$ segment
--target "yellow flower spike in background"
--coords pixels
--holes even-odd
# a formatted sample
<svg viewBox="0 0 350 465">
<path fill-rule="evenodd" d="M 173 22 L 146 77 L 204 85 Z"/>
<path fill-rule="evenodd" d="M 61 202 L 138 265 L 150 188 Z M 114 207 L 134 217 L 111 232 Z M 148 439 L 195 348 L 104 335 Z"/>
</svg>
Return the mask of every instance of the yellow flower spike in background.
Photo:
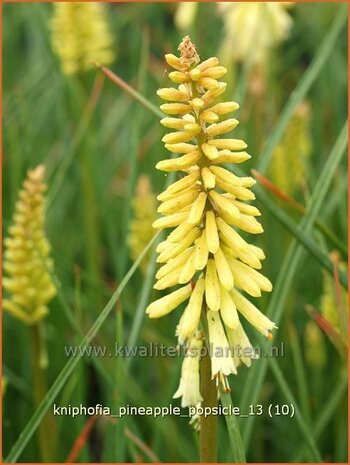
<svg viewBox="0 0 350 465">
<path fill-rule="evenodd" d="M 337 331 L 338 331 L 347 346 L 348 332 L 347 334 L 348 322 L 348 317 L 347 308 L 348 296 L 346 291 L 340 287 L 338 289 L 334 278 L 327 273 L 323 272 L 323 286 L 320 304 L 320 309 L 323 316 L 333 327 Z M 347 268 L 346 263 L 341 262 L 337 252 L 335 251 L 331 253 L 331 259 L 335 262 L 338 269 L 343 272 L 347 272 Z"/>
<path fill-rule="evenodd" d="M 31 341 L 32 372 L 33 382 L 33 394 L 36 407 L 40 404 L 47 390 L 46 379 L 46 371 L 48 367 L 48 357 L 44 333 L 43 320 L 48 313 L 48 305 L 57 292 L 51 276 L 53 269 L 53 262 L 50 256 L 51 248 L 45 233 L 45 199 L 44 195 L 47 187 L 44 182 L 45 168 L 42 164 L 29 171 L 20 191 L 13 218 L 13 223 L 8 229 L 9 236 L 4 240 L 3 281 L 3 287 L 6 292 L 3 302 L 3 309 L 16 318 L 30 326 Z M 43 462 L 51 462 L 55 456 L 57 434 L 54 416 L 50 413 L 45 415 L 38 429 L 38 435 L 39 445 Z M 47 431 L 51 431 L 52 435 L 47 435 Z"/>
<path fill-rule="evenodd" d="M 292 19 L 286 9 L 293 5 L 293 2 L 218 2 L 218 10 L 222 17 L 225 28 L 225 38 L 222 45 L 222 50 L 221 54 L 224 60 L 231 60 L 243 62 L 248 62 L 255 65 L 264 63 L 268 60 L 270 51 L 287 37 L 292 25 Z"/>
<path fill-rule="evenodd" d="M 256 182 L 251 177 L 241 178 L 219 165 L 223 163 L 240 163 L 251 157 L 244 150 L 247 146 L 243 140 L 228 138 L 227 134 L 239 124 L 236 119 L 225 119 L 225 115 L 239 108 L 236 102 L 215 103 L 216 98 L 225 90 L 225 83 L 217 80 L 225 74 L 226 70 L 215 56 L 201 62 L 191 39 L 187 35 L 179 45 L 180 57 L 170 54 L 165 56 L 167 63 L 176 70 L 176 74 L 170 72 L 169 77 L 178 87 L 160 89 L 157 94 L 167 102 L 160 107 L 164 113 L 172 115 L 161 120 L 163 126 L 176 130 L 164 136 L 165 148 L 180 155 L 158 162 L 157 168 L 164 171 L 179 171 L 183 176 L 157 197 L 162 201 L 158 211 L 166 215 L 154 222 L 153 226 L 158 229 L 175 228 L 158 247 L 158 261 L 162 265 L 156 276 L 158 280 L 154 287 L 158 289 L 166 289 L 181 283 L 180 288 L 151 303 L 146 311 L 153 319 L 167 314 L 189 299 L 176 331 L 180 343 L 191 347 L 195 339 L 202 314 L 208 326 L 209 336 L 207 343 L 213 349 L 233 349 L 233 353 L 223 357 L 211 355 L 211 376 L 222 383 L 224 390 L 229 389 L 226 377 L 232 373 L 236 374 L 238 365 L 242 362 L 249 366 L 251 360 L 234 354 L 234 346 L 241 344 L 251 347 L 240 321 L 241 315 L 264 335 L 270 337 L 275 325 L 244 297 L 244 292 L 253 296 L 260 296 L 262 291 L 272 291 L 272 284 L 258 271 L 265 256 L 261 249 L 248 243 L 240 236 L 239 229 L 255 234 L 264 231 L 256 218 L 260 213 L 255 207 L 247 205 L 243 201 L 255 198 L 250 189 Z M 185 359 L 180 387 L 176 394 L 183 396 L 183 405 L 196 405 L 201 397 L 196 390 L 191 397 L 185 387 L 190 371 L 199 370 L 198 365 L 193 362 L 190 369 Z"/>
<path fill-rule="evenodd" d="M 10 296 L 3 299 L 3 308 L 13 316 L 28 324 L 36 323 L 45 317 L 48 312 L 47 305 L 57 293 L 49 272 L 53 270 L 53 263 L 50 257 L 50 246 L 46 237 L 44 228 L 45 214 L 45 202 L 44 195 L 46 188 L 44 181 L 45 167 L 41 165 L 35 169 L 28 171 L 27 177 L 20 192 L 13 217 L 13 224 L 9 228 L 9 237 L 4 240 L 5 249 L 3 266 L 4 270 L 3 286 Z"/>
<path fill-rule="evenodd" d="M 185 31 L 193 25 L 198 9 L 198 2 L 179 2 L 176 11 L 174 18 L 174 22 L 178 30 Z"/>
<path fill-rule="evenodd" d="M 132 201 L 133 211 L 133 218 L 130 223 L 129 232 L 128 243 L 132 259 L 136 260 L 153 236 L 154 232 L 152 225 L 156 218 L 156 198 L 152 190 L 152 189 L 148 175 L 141 175 L 138 180 L 135 195 Z M 150 252 L 148 253 L 140 264 L 141 271 L 145 272 L 148 265 Z"/>
<path fill-rule="evenodd" d="M 307 102 L 303 102 L 298 107 L 286 130 L 285 134 L 280 143 L 274 151 L 269 170 L 269 175 L 272 181 L 288 195 L 293 196 L 298 189 L 303 186 L 306 180 L 306 175 L 309 171 L 310 158 L 312 153 L 312 141 L 310 123 L 310 107 Z"/>
<path fill-rule="evenodd" d="M 93 67 L 92 62 L 97 61 L 104 65 L 112 63 L 115 57 L 113 50 L 113 40 L 108 27 L 107 18 L 104 5 L 96 2 L 57 2 L 53 4 L 54 11 L 51 25 L 52 33 L 52 46 L 54 51 L 59 57 L 63 74 L 69 75 L 84 72 Z"/>
</svg>

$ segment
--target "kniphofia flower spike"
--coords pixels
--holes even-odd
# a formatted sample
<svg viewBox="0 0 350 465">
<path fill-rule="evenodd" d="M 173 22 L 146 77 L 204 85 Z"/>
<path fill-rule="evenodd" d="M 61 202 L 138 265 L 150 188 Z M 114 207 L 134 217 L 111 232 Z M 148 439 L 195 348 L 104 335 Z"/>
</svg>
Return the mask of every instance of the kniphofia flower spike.
<svg viewBox="0 0 350 465">
<path fill-rule="evenodd" d="M 165 56 L 167 63 L 175 70 L 169 73 L 169 78 L 178 86 L 158 90 L 158 96 L 167 102 L 160 107 L 168 116 L 161 120 L 162 125 L 173 130 L 163 137 L 165 148 L 178 156 L 158 162 L 156 168 L 165 172 L 178 171 L 182 176 L 157 197 L 161 202 L 158 210 L 163 216 L 153 223 L 154 228 L 174 228 L 163 242 L 158 245 L 158 261 L 161 265 L 156 275 L 155 289 L 162 290 L 181 285 L 178 289 L 167 294 L 149 305 L 146 311 L 151 319 L 166 315 L 184 302 L 188 301 L 176 330 L 180 344 L 186 344 L 191 350 L 196 344 L 201 314 L 207 320 L 211 357 L 212 377 L 221 381 L 224 389 L 228 389 L 226 378 L 229 374 L 237 372 L 236 367 L 242 362 L 249 366 L 252 361 L 240 351 L 236 353 L 230 349 L 236 346 L 251 347 L 240 320 L 241 315 L 264 335 L 270 337 L 271 331 L 275 326 L 245 295 L 260 297 L 262 291 L 272 291 L 271 282 L 258 271 L 265 256 L 263 250 L 247 242 L 239 232 L 257 234 L 264 231 L 257 219 L 260 214 L 259 209 L 245 202 L 256 198 L 250 188 L 256 183 L 252 177 L 239 177 L 220 165 L 241 163 L 251 157 L 245 150 L 248 145 L 242 140 L 224 136 L 238 125 L 238 119 L 225 117 L 239 108 L 236 102 L 219 102 L 217 98 L 225 92 L 226 84 L 218 80 L 227 72 L 215 56 L 201 62 L 194 46 L 187 35 L 179 46 L 180 57 L 170 54 Z M 185 358 L 182 377 L 177 394 L 181 393 L 183 407 L 200 401 L 199 383 L 193 381 L 196 377 L 187 376 L 190 364 Z M 197 366 L 192 360 L 191 371 L 197 370 Z"/>
<path fill-rule="evenodd" d="M 35 324 L 46 316 L 48 312 L 47 305 L 56 294 L 56 288 L 49 273 L 53 270 L 53 262 L 50 256 L 51 248 L 45 233 L 45 200 L 44 195 L 46 188 L 44 182 L 45 166 L 39 165 L 35 170 L 29 170 L 20 192 L 13 217 L 13 224 L 8 228 L 9 236 L 4 241 L 5 250 L 3 267 L 4 269 L 3 288 L 9 292 L 9 297 L 5 297 L 3 301 L 3 308 L 12 315 L 27 324 Z"/>
</svg>

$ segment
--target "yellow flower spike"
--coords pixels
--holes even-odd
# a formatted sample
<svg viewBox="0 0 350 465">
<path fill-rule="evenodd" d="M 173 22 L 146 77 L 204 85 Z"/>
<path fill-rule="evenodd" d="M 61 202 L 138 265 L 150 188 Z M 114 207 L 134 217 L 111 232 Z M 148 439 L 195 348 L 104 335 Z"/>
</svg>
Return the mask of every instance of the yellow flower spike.
<svg viewBox="0 0 350 465">
<path fill-rule="evenodd" d="M 52 36 L 52 46 L 54 51 L 60 59 L 63 74 L 69 75 L 84 72 L 89 69 L 93 68 L 93 62 L 99 62 L 104 65 L 108 65 L 114 61 L 115 55 L 113 51 L 113 39 L 108 28 L 107 17 L 104 5 L 97 2 L 57 2 L 52 4 L 54 10 L 51 24 Z"/>
<path fill-rule="evenodd" d="M 50 274 L 53 270 L 53 263 L 49 255 L 51 249 L 44 231 L 45 209 L 45 202 L 44 195 L 46 188 L 44 181 L 45 169 L 43 165 L 39 165 L 36 169 L 29 171 L 21 189 L 13 217 L 14 224 L 9 229 L 9 237 L 4 240 L 4 261 L 3 266 L 4 270 L 3 285 L 4 289 L 9 292 L 9 297 L 5 297 L 3 301 L 3 309 L 27 324 L 35 324 L 48 314 L 48 304 L 56 294 L 56 289 Z"/>
<path fill-rule="evenodd" d="M 222 16 L 224 23 L 225 36 L 222 45 L 221 56 L 227 61 L 232 60 L 257 65 L 267 64 L 270 57 L 271 50 L 284 40 L 288 35 L 292 25 L 292 19 L 286 10 L 294 2 L 218 2 L 218 9 Z M 262 27 L 263 24 L 269 25 L 269 27 Z"/>
<path fill-rule="evenodd" d="M 298 190 L 303 186 L 303 182 L 307 179 L 307 174 L 310 168 L 310 158 L 312 154 L 311 115 L 311 109 L 308 102 L 302 102 L 297 108 L 294 115 L 287 127 L 284 135 L 281 141 L 275 149 L 273 153 L 268 175 L 272 182 L 278 186 L 286 194 L 293 197 Z"/>
<path fill-rule="evenodd" d="M 128 244 L 131 254 L 132 259 L 136 260 L 153 236 L 154 232 L 152 225 L 156 218 L 156 198 L 152 190 L 149 178 L 145 175 L 141 175 L 138 179 L 134 198 L 132 199 L 133 217 L 130 223 L 128 239 Z M 149 251 L 140 264 L 141 271 L 145 272 L 147 268 L 151 251 L 150 253 Z"/>
<path fill-rule="evenodd" d="M 154 228 L 174 228 L 157 249 L 158 254 L 157 262 L 162 264 L 156 275 L 157 281 L 155 288 L 162 289 L 177 285 L 187 285 L 151 304 L 147 311 L 153 319 L 165 315 L 189 299 L 176 330 L 179 342 L 189 348 L 196 343 L 201 314 L 207 319 L 209 332 L 209 345 L 221 349 L 230 349 L 234 344 L 252 347 L 239 320 L 239 313 L 268 338 L 275 325 L 244 297 L 243 292 L 258 298 L 263 291 L 269 292 L 272 288 L 271 282 L 258 271 L 265 256 L 259 247 L 250 245 L 241 235 L 241 231 L 257 234 L 264 230 L 256 218 L 261 214 L 256 207 L 244 202 L 256 198 L 250 188 L 256 183 L 252 177 L 239 177 L 220 165 L 228 163 L 242 163 L 250 158 L 244 140 L 229 138 L 227 134 L 237 126 L 238 120 L 224 116 L 240 108 L 236 102 L 217 102 L 217 98 L 225 91 L 226 83 L 219 80 L 226 72 L 215 56 L 201 62 L 196 50 L 189 38 L 185 37 L 179 46 L 180 56 L 166 55 L 166 61 L 175 71 L 170 72 L 170 79 L 179 84 L 178 89 L 160 89 L 157 95 L 170 100 L 160 108 L 170 116 L 162 119 L 160 123 L 174 131 L 163 137 L 166 149 L 175 154 L 174 158 L 157 162 L 157 168 L 163 171 L 178 171 L 181 177 L 157 197 L 162 202 L 157 211 L 165 215 L 154 222 Z M 236 372 L 236 366 L 243 363 L 250 367 L 251 357 L 224 352 L 224 356 L 212 355 L 212 376 L 222 383 L 224 389 L 229 390 L 226 376 Z M 197 388 L 189 383 L 198 383 L 197 363 L 190 364 L 186 359 L 183 364 L 182 378 L 176 397 L 181 396 L 185 405 L 192 405 L 196 402 L 200 402 Z"/>
</svg>

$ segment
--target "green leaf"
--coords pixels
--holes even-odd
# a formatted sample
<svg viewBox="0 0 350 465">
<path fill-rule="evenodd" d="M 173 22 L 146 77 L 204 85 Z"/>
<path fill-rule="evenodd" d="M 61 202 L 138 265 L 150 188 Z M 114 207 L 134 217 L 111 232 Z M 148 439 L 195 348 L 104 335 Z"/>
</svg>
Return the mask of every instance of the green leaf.
<svg viewBox="0 0 350 465">
<path fill-rule="evenodd" d="M 311 64 L 304 74 L 291 94 L 283 110 L 276 126 L 267 140 L 265 148 L 259 159 L 256 169 L 262 173 L 265 173 L 274 150 L 277 145 L 280 141 L 289 122 L 294 112 L 298 105 L 304 98 L 322 69 L 333 49 L 339 35 L 347 21 L 347 5 L 340 5 L 338 13 L 327 35 L 321 44 Z"/>
<path fill-rule="evenodd" d="M 244 447 L 237 418 L 235 415 L 227 414 L 225 417 L 227 427 L 232 451 L 232 459 L 234 463 L 246 463 Z M 230 409 L 232 405 L 232 401 L 230 393 L 226 392 L 221 392 L 220 397 L 223 407 Z"/>
<path fill-rule="evenodd" d="M 323 168 L 310 199 L 305 215 L 300 224 L 299 230 L 305 234 L 309 234 L 311 232 L 314 222 L 320 211 L 324 202 L 334 174 L 340 162 L 346 146 L 347 140 L 347 124 L 345 124 Z M 287 298 L 297 272 L 302 256 L 302 248 L 296 239 L 294 239 L 282 264 L 268 308 L 267 314 L 278 325 L 281 318 L 285 302 Z M 256 403 L 259 398 L 263 383 L 266 374 L 268 363 L 267 359 L 262 359 L 249 370 L 243 392 L 241 403 L 242 407 Z M 242 432 L 243 440 L 247 448 L 251 437 L 255 416 L 250 416 L 245 423 Z"/>
</svg>

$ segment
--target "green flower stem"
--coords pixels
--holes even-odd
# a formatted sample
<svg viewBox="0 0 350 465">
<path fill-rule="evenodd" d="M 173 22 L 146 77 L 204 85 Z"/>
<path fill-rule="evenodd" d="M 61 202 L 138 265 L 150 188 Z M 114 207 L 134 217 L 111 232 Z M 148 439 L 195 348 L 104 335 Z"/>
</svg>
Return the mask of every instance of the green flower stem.
<svg viewBox="0 0 350 465">
<path fill-rule="evenodd" d="M 213 463 L 217 462 L 217 415 L 210 415 L 206 416 L 202 415 L 200 419 L 200 463 Z M 205 410 L 206 406 L 210 408 L 216 407 L 218 402 L 217 397 L 216 381 L 211 379 L 211 362 L 209 352 L 206 350 L 204 355 L 201 360 L 200 365 L 200 388 L 203 399 L 202 406 Z"/>
<path fill-rule="evenodd" d="M 31 327 L 32 362 L 33 384 L 33 393 L 35 406 L 37 409 L 47 392 L 46 372 L 47 364 L 47 353 L 44 339 L 43 339 L 41 323 L 37 323 Z M 43 420 L 38 429 L 38 440 L 41 457 L 43 462 L 49 462 L 53 460 L 55 455 L 55 435 L 55 424 L 54 419 L 50 413 L 48 413 L 44 416 Z M 49 430 L 51 434 L 47 434 Z"/>
</svg>

